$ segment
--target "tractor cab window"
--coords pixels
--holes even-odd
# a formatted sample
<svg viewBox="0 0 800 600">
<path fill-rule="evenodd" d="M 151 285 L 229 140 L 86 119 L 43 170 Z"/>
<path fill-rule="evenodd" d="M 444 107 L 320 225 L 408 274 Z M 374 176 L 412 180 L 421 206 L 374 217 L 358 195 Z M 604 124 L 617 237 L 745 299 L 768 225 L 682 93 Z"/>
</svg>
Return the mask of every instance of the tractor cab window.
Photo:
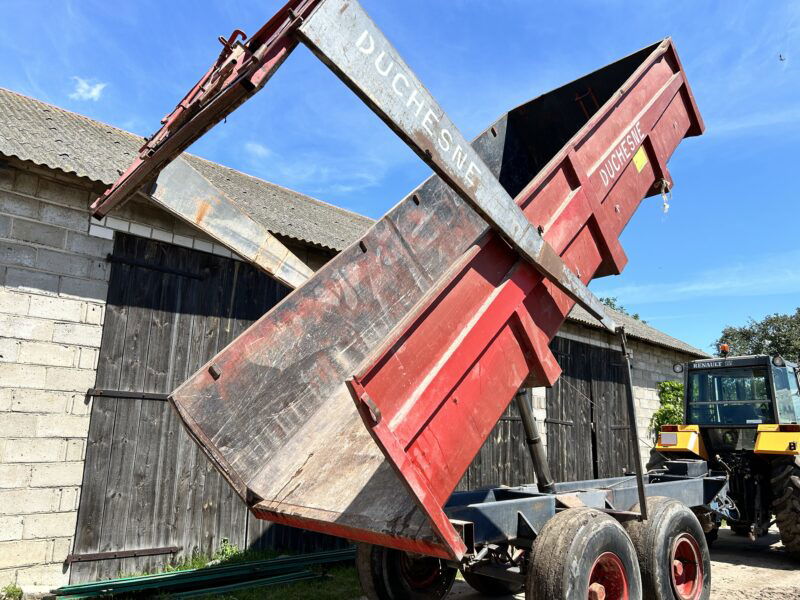
<svg viewBox="0 0 800 600">
<path fill-rule="evenodd" d="M 796 371 L 792 366 L 787 367 L 773 367 L 773 378 L 775 387 L 777 411 L 780 423 L 788 424 L 800 422 L 800 390 L 798 390 L 798 383 Z"/>
<path fill-rule="evenodd" d="M 688 424 L 711 425 L 756 425 L 764 423 L 774 423 L 767 368 L 763 367 L 714 369 L 707 371 L 690 371 L 688 379 L 687 410 L 687 420 Z"/>
</svg>

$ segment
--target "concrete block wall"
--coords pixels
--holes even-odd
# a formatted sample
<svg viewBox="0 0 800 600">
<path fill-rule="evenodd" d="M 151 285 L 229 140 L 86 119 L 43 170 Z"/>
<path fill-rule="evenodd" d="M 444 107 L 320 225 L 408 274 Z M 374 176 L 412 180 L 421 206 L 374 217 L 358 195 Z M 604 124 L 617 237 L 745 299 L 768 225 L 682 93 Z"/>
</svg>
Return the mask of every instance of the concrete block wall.
<svg viewBox="0 0 800 600">
<path fill-rule="evenodd" d="M 94 196 L 91 183 L 17 162 L 0 169 L 0 587 L 14 582 L 28 592 L 42 592 L 66 583 L 69 575 L 63 562 L 71 549 L 77 513 L 90 411 L 84 392 L 94 385 L 103 323 L 110 265 L 104 258 L 112 251 L 114 231 L 124 231 L 231 257 L 231 253 L 159 209 L 138 201 L 122 208 L 120 214 L 99 223 L 91 219 L 87 207 Z"/>
</svg>

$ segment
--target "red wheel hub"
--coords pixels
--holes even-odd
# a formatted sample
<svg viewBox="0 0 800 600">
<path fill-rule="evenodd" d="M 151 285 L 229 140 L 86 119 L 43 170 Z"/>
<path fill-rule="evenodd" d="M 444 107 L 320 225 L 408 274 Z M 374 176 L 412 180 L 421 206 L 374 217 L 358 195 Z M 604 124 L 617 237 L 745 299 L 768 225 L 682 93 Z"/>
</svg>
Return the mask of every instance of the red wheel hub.
<svg viewBox="0 0 800 600">
<path fill-rule="evenodd" d="M 694 537 L 688 533 L 682 533 L 673 544 L 670 557 L 671 573 L 671 583 L 677 598 L 681 600 L 697 600 L 703 592 L 703 584 L 704 576 L 702 559 L 699 545 Z"/>
<path fill-rule="evenodd" d="M 599 556 L 592 566 L 588 583 L 587 600 L 629 600 L 629 586 L 627 574 L 624 566 L 618 556 L 612 552 L 606 552 Z"/>
</svg>

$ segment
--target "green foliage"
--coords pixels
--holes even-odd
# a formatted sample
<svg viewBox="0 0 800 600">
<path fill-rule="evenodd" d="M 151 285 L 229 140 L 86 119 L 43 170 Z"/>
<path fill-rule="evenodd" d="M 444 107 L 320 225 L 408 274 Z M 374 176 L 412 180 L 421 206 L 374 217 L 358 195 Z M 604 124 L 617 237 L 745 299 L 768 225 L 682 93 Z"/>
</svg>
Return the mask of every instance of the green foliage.
<svg viewBox="0 0 800 600">
<path fill-rule="evenodd" d="M 658 393 L 660 401 L 660 406 L 654 413 L 651 418 L 650 425 L 650 429 L 656 436 L 660 430 L 662 425 L 669 424 L 682 424 L 684 419 L 683 410 L 683 403 L 684 387 L 683 383 L 675 381 L 664 381 L 657 384 Z"/>
<path fill-rule="evenodd" d="M 214 555 L 214 560 L 223 561 L 228 561 L 241 553 L 238 547 L 229 543 L 228 538 L 222 538 L 220 546 Z"/>
<path fill-rule="evenodd" d="M 738 327 L 732 326 L 725 327 L 717 341 L 717 345 L 721 343 L 729 343 L 731 356 L 757 354 L 779 355 L 792 362 L 800 361 L 800 307 L 795 310 L 794 314 L 781 314 L 777 313 L 767 316 L 759 322 L 750 318 L 746 325 Z"/>
<path fill-rule="evenodd" d="M 8 584 L 0 590 L 0 599 L 5 600 L 21 600 L 23 596 L 23 590 L 18 586 L 14 584 Z"/>
<path fill-rule="evenodd" d="M 601 303 L 616 311 L 632 317 L 633 318 L 641 321 L 644 323 L 648 323 L 641 319 L 639 313 L 631 313 L 622 305 L 621 305 L 616 297 L 600 297 L 599 299 Z"/>
</svg>

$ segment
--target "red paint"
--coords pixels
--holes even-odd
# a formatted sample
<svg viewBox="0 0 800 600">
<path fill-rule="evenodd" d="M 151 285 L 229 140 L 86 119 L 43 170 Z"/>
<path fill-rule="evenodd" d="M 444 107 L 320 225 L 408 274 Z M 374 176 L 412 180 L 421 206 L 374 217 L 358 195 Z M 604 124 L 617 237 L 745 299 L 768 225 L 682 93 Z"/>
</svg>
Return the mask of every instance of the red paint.
<svg viewBox="0 0 800 600">
<path fill-rule="evenodd" d="M 574 304 L 491 232 L 482 238 L 454 274 L 404 326 L 393 334 L 377 357 L 350 380 L 352 394 L 372 435 L 433 524 L 452 558 L 460 559 L 465 548 L 441 508 L 521 384 L 551 385 L 561 372 L 548 346 Z M 627 260 L 617 238 L 643 198 L 655 192 L 658 180 L 669 177 L 665 164 L 683 136 L 700 134 L 703 127 L 671 44 L 651 57 L 629 81 L 626 92 L 603 107 L 516 200 L 532 223 L 545 225 L 544 237 L 586 284 L 595 276 L 620 272 Z M 614 152 L 619 170 L 606 186 L 599 170 Z M 634 149 L 619 149 L 633 128 L 644 137 Z M 639 171 L 632 159 L 641 144 L 645 149 L 647 161 Z M 382 416 L 375 424 L 375 406 Z"/>
</svg>

